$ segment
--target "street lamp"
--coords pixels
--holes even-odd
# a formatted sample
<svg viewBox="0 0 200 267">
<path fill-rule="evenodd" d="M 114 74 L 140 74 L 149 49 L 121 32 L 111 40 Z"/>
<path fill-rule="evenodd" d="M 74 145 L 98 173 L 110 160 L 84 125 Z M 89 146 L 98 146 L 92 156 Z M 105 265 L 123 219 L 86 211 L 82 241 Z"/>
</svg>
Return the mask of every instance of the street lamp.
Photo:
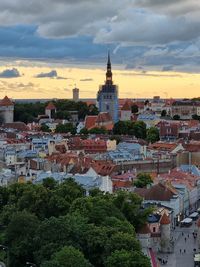
<svg viewBox="0 0 200 267">
<path fill-rule="evenodd" d="M 9 267 L 9 248 L 8 247 L 4 245 L 0 245 L 0 249 L 4 250 L 6 253 L 6 262 L 7 262 L 6 266 Z"/>
<path fill-rule="evenodd" d="M 35 263 L 27 262 L 26 261 L 26 265 L 29 265 L 31 267 L 37 267 L 37 265 Z"/>
</svg>

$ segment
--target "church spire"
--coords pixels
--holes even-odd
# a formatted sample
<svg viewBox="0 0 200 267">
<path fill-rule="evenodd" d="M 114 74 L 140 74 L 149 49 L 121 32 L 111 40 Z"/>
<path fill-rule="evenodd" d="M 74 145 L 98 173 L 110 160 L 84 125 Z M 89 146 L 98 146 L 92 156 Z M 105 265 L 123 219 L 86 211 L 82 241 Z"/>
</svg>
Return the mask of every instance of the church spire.
<svg viewBox="0 0 200 267">
<path fill-rule="evenodd" d="M 108 50 L 108 56 L 107 65 L 106 80 L 106 84 L 112 84 L 112 78 L 111 63 L 110 57 L 110 53 Z"/>
</svg>

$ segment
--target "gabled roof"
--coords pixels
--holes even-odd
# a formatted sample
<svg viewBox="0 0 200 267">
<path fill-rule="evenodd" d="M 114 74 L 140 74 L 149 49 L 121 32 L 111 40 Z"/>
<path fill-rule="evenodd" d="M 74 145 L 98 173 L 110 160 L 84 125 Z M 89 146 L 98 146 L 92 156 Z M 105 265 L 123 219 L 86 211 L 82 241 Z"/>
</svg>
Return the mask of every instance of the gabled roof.
<svg viewBox="0 0 200 267">
<path fill-rule="evenodd" d="M 126 111 L 131 111 L 131 105 L 130 101 L 127 100 L 124 104 L 122 108 L 121 109 L 121 110 Z"/>
<path fill-rule="evenodd" d="M 6 96 L 0 101 L 0 106 L 13 106 L 14 105 L 12 101 Z"/>
<path fill-rule="evenodd" d="M 166 213 L 164 213 L 160 221 L 161 226 L 162 225 L 166 225 L 170 224 L 170 222 L 169 215 L 168 217 Z"/>
<path fill-rule="evenodd" d="M 169 187 L 168 186 L 161 183 L 157 183 L 159 184 L 154 185 L 150 188 L 149 189 L 141 188 L 136 188 L 135 191 L 137 193 L 141 196 L 144 197 L 145 200 L 164 201 L 170 201 L 174 196 L 178 195 L 176 192 L 176 190 Z"/>
<path fill-rule="evenodd" d="M 178 145 L 177 143 L 170 143 L 156 142 L 158 143 L 154 143 L 148 146 L 150 147 L 147 148 L 157 150 L 169 151 L 169 152 L 174 150 Z"/>
<path fill-rule="evenodd" d="M 88 131 L 89 130 L 95 127 L 96 119 L 97 121 L 97 116 L 95 115 L 93 116 L 86 116 L 85 119 L 85 127 Z"/>
<path fill-rule="evenodd" d="M 29 129 L 29 127 L 23 122 L 13 122 L 11 123 L 5 123 L 2 125 L 6 128 L 17 129 L 15 130 L 22 131 L 28 131 Z"/>
<path fill-rule="evenodd" d="M 96 123 L 100 123 L 112 121 L 112 119 L 109 113 L 107 112 L 100 112 L 97 117 Z"/>
<path fill-rule="evenodd" d="M 49 102 L 45 109 L 50 110 L 55 110 L 56 109 L 55 105 L 51 102 Z"/>
</svg>

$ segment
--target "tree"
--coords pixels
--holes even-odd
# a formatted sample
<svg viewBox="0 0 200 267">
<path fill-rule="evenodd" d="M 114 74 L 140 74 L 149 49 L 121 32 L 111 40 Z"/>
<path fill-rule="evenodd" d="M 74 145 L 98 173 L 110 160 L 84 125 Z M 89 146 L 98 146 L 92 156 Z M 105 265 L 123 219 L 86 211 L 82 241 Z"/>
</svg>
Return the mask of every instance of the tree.
<svg viewBox="0 0 200 267">
<path fill-rule="evenodd" d="M 99 112 L 97 107 L 95 106 L 97 105 L 91 104 L 88 106 L 88 114 L 86 115 L 98 115 Z"/>
<path fill-rule="evenodd" d="M 133 122 L 131 121 L 120 121 L 114 124 L 113 133 L 116 135 L 134 135 L 135 137 L 145 139 L 146 137 L 146 124 L 142 121 Z"/>
<path fill-rule="evenodd" d="M 124 266 L 129 267 L 149 267 L 151 266 L 150 261 L 145 255 L 140 252 L 131 252 L 123 249 L 121 250 L 117 250 L 112 253 L 106 260 L 105 263 L 105 267 L 120 267 Z"/>
<path fill-rule="evenodd" d="M 176 115 L 173 116 L 173 119 L 176 120 L 180 120 L 180 116 L 176 114 Z"/>
<path fill-rule="evenodd" d="M 33 261 L 33 254 L 34 250 L 33 239 L 38 226 L 39 226 L 39 221 L 35 215 L 30 213 L 26 211 L 21 211 L 23 212 L 17 212 L 12 215 L 12 218 L 6 230 L 6 234 L 5 238 L 9 248 L 9 252 L 10 266 L 15 266 L 22 267 L 25 265 L 26 261 Z"/>
<path fill-rule="evenodd" d="M 165 117 L 167 115 L 167 111 L 166 110 L 162 110 L 161 113 L 161 117 Z"/>
<path fill-rule="evenodd" d="M 101 128 L 97 127 L 95 127 L 88 131 L 90 134 L 106 134 L 107 132 L 108 131 L 104 128 L 106 127 L 99 127 Z"/>
<path fill-rule="evenodd" d="M 148 185 L 152 184 L 153 182 L 153 181 L 150 174 L 143 173 L 139 173 L 137 176 L 137 179 L 134 183 L 135 186 L 139 188 L 143 188 L 147 186 Z"/>
<path fill-rule="evenodd" d="M 107 260 L 116 251 L 126 250 L 129 253 L 137 253 L 137 264 L 142 264 L 137 266 L 143 266 L 140 255 L 141 248 L 138 241 L 136 240 L 135 231 L 145 223 L 150 210 L 141 208 L 142 199 L 135 194 L 127 192 L 121 191 L 114 194 L 104 194 L 98 190 L 91 190 L 90 195 L 86 197 L 85 190 L 72 179 L 70 178 L 61 183 L 57 183 L 51 178 L 47 178 L 40 185 L 35 185 L 30 183 L 22 184 L 13 184 L 5 188 L 0 189 L 0 200 L 3 207 L 0 211 L 0 222 L 7 227 L 1 229 L 1 242 L 9 247 L 10 266 L 16 266 L 20 267 L 25 266 L 26 261 L 34 262 L 38 266 L 47 267 L 51 267 L 73 266 L 91 266 L 92 263 L 95 267 L 106 266 Z M 70 248 L 70 252 L 63 252 L 63 247 Z"/>
<path fill-rule="evenodd" d="M 196 115 L 198 114 L 193 114 L 192 117 L 192 119 L 196 120 L 200 120 L 200 116 Z"/>
<path fill-rule="evenodd" d="M 135 137 L 143 139 L 147 138 L 146 137 L 146 124 L 142 121 L 138 121 L 134 123 L 134 125 L 133 129 Z"/>
<path fill-rule="evenodd" d="M 131 122 L 127 121 L 118 121 L 118 122 L 114 124 L 113 131 L 114 134 L 117 135 L 124 135 L 129 134 L 129 126 Z"/>
<path fill-rule="evenodd" d="M 116 140 L 116 144 L 118 145 L 122 140 L 121 136 L 117 135 L 112 135 L 110 138 L 110 140 Z"/>
<path fill-rule="evenodd" d="M 72 123 L 67 123 L 65 124 L 58 124 L 56 127 L 55 132 L 58 133 L 69 133 L 74 134 L 76 133 L 76 129 L 73 125 Z"/>
<path fill-rule="evenodd" d="M 47 178 L 46 178 L 42 181 L 42 185 L 46 188 L 51 190 L 55 189 L 58 184 L 54 179 L 55 178 L 49 177 Z"/>
<path fill-rule="evenodd" d="M 159 140 L 160 140 L 159 133 L 159 132 L 158 128 L 154 127 L 152 127 L 148 129 L 147 132 L 147 138 L 146 138 L 148 142 L 153 143 Z"/>
<path fill-rule="evenodd" d="M 139 241 L 136 238 L 133 234 L 118 232 L 116 233 L 115 233 L 111 236 L 106 245 L 106 249 L 108 254 L 116 250 L 124 249 L 128 251 L 140 251 L 141 249 Z"/>
<path fill-rule="evenodd" d="M 133 114 L 139 113 L 138 112 L 138 106 L 135 104 L 134 104 L 131 106 L 131 110 Z"/>
<path fill-rule="evenodd" d="M 42 124 L 40 130 L 44 132 L 51 132 L 50 128 L 48 128 L 50 127 L 45 124 Z"/>
<path fill-rule="evenodd" d="M 80 134 L 82 134 L 86 135 L 90 132 L 86 129 L 88 128 L 85 128 L 85 127 L 81 129 Z"/>
<path fill-rule="evenodd" d="M 53 255 L 50 261 L 45 262 L 40 266 L 43 267 L 93 267 L 87 259 L 86 260 L 82 252 L 72 246 L 66 246 L 64 247 Z"/>
<path fill-rule="evenodd" d="M 113 202 L 117 208 L 121 211 L 127 220 L 134 226 L 135 230 L 138 230 L 143 225 L 146 223 L 148 215 L 152 213 L 152 209 L 142 209 L 141 206 L 142 202 L 142 198 L 140 197 L 136 194 L 123 191 L 119 191 L 115 196 Z"/>
<path fill-rule="evenodd" d="M 64 110 L 58 110 L 55 114 L 55 119 L 59 119 L 70 120 L 71 119 L 71 115 L 68 111 Z"/>
</svg>

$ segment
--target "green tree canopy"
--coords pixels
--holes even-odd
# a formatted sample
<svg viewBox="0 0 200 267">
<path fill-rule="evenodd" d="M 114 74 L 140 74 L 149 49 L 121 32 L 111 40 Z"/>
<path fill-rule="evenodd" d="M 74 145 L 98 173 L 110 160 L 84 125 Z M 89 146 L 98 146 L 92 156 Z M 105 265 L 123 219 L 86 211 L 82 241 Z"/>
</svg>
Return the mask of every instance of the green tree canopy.
<svg viewBox="0 0 200 267">
<path fill-rule="evenodd" d="M 148 142 L 153 143 L 160 140 L 159 132 L 158 128 L 154 127 L 152 127 L 148 129 L 147 132 L 147 136 L 146 138 Z"/>
<path fill-rule="evenodd" d="M 92 129 L 88 131 L 88 133 L 93 134 L 106 134 L 107 132 L 106 128 L 104 127 L 102 127 L 98 128 L 100 127 L 96 127 L 92 128 Z"/>
<path fill-rule="evenodd" d="M 167 111 L 166 110 L 162 110 L 161 113 L 161 117 L 165 117 L 167 115 Z"/>
<path fill-rule="evenodd" d="M 74 134 L 76 133 L 76 129 L 73 125 L 72 123 L 67 123 L 65 124 L 58 124 L 56 127 L 55 132 L 58 133 L 69 133 Z"/>
<path fill-rule="evenodd" d="M 180 116 L 176 114 L 176 115 L 173 116 L 173 119 L 176 120 L 180 120 Z"/>
<path fill-rule="evenodd" d="M 200 120 L 200 116 L 196 115 L 198 114 L 193 114 L 192 117 L 192 119 L 196 120 Z"/>
<path fill-rule="evenodd" d="M 131 106 L 131 110 L 133 114 L 139 113 L 138 112 L 138 106 L 135 104 L 134 104 Z"/>
<path fill-rule="evenodd" d="M 42 124 L 40 130 L 44 132 L 51 132 L 50 128 L 45 124 Z"/>
<path fill-rule="evenodd" d="M 61 250 L 57 252 L 53 255 L 51 260 L 43 263 L 41 266 L 42 267 L 57 267 L 55 266 L 62 267 L 93 267 L 87 259 L 86 260 L 82 252 L 72 246 L 66 246 L 61 249 Z"/>
<path fill-rule="evenodd" d="M 10 266 L 24 266 L 27 260 L 28 261 L 32 261 L 33 259 L 33 250 L 34 252 L 33 239 L 35 234 L 38 226 L 39 226 L 39 221 L 37 217 L 35 215 L 25 211 L 20 212 L 14 213 L 9 224 L 7 229 L 6 230 L 6 234 L 5 238 L 9 248 L 9 252 Z"/>
<path fill-rule="evenodd" d="M 134 183 L 135 186 L 140 188 L 147 187 L 145 186 L 149 185 L 153 183 L 153 181 L 150 174 L 143 173 L 139 173 L 137 176 L 137 179 Z"/>
<path fill-rule="evenodd" d="M 63 248 L 74 248 L 76 251 L 68 256 L 70 265 L 69 266 L 87 264 L 97 267 L 105 267 L 108 261 L 115 251 L 119 251 L 124 250 L 128 253 L 138 253 L 135 262 L 142 264 L 143 257 L 139 243 L 136 239 L 135 231 L 145 223 L 150 212 L 149 209 L 143 209 L 141 205 L 142 199 L 137 195 L 132 193 L 121 191 L 114 194 L 104 194 L 97 190 L 92 190 L 89 196 L 86 196 L 85 190 L 72 179 L 70 178 L 61 183 L 57 183 L 51 178 L 47 178 L 40 184 L 14 184 L 0 190 L 0 199 L 2 205 L 0 211 L 0 223 L 6 226 L 0 229 L 1 233 L 1 243 L 9 247 L 10 266 L 24 267 L 27 261 L 33 262 L 38 266 L 61 266 L 66 263 L 63 251 Z M 74 259 L 73 254 L 81 253 L 80 257 L 81 261 L 77 263 Z M 120 260 L 121 266 L 126 266 L 126 257 L 124 261 Z M 63 257 L 56 257 L 61 253 Z"/>
<path fill-rule="evenodd" d="M 134 135 L 135 137 L 145 139 L 146 137 L 146 124 L 144 122 L 140 121 L 135 122 L 129 121 L 120 121 L 116 123 L 115 124 L 113 129 L 113 133 L 116 135 Z"/>
<path fill-rule="evenodd" d="M 140 252 L 131 252 L 123 249 L 121 250 L 117 250 L 112 253 L 107 259 L 105 263 L 105 267 L 120 267 L 124 266 L 129 267 L 151 267 L 151 265 L 149 259 L 144 256 L 145 255 Z"/>
</svg>

